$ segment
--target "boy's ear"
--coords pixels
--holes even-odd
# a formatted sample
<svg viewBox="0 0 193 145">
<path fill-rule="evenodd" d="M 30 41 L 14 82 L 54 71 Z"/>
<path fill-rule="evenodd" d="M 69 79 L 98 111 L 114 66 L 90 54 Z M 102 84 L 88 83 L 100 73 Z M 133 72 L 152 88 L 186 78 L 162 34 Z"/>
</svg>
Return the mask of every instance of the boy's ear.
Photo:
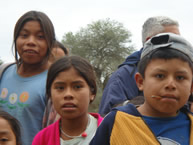
<svg viewBox="0 0 193 145">
<path fill-rule="evenodd" d="M 135 80 L 138 87 L 140 91 L 143 91 L 143 82 L 144 80 L 141 74 L 140 73 L 136 73 L 135 76 Z"/>
</svg>

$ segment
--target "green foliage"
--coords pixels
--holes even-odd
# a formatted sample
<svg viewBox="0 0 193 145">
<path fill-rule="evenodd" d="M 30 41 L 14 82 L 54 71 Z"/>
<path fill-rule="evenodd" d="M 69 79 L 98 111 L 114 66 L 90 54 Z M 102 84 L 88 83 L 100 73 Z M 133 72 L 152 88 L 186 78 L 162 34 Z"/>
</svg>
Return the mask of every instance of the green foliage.
<svg viewBox="0 0 193 145">
<path fill-rule="evenodd" d="M 74 34 L 71 32 L 64 34 L 62 42 L 65 46 L 69 48 L 72 55 L 78 55 L 87 59 L 91 63 L 95 70 L 97 78 L 98 87 L 101 91 L 104 87 L 106 83 L 113 71 L 117 69 L 118 65 L 122 63 L 128 55 L 134 51 L 134 49 L 131 43 L 131 33 L 125 28 L 124 28 L 123 24 L 113 20 L 111 20 L 108 18 L 104 20 L 99 20 L 90 24 L 88 24 L 86 28 L 81 28 L 79 31 Z M 100 95 L 102 94 L 102 90 L 101 92 Z"/>
<path fill-rule="evenodd" d="M 0 58 L 0 65 L 4 63 L 3 62 Z"/>
<path fill-rule="evenodd" d="M 96 96 L 94 101 L 89 105 L 89 110 L 87 111 L 92 112 L 98 112 L 99 110 L 98 111 L 99 107 L 99 106 L 101 99 L 103 90 L 102 89 L 98 87 L 97 96 Z"/>
</svg>

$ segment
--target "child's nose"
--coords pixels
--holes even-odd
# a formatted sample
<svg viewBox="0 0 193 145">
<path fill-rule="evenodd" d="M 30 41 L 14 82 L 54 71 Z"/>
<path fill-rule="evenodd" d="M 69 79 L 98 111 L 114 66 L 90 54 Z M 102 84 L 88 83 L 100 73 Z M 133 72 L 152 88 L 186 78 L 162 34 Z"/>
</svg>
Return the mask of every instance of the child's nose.
<svg viewBox="0 0 193 145">
<path fill-rule="evenodd" d="M 73 95 L 72 90 L 69 88 L 67 88 L 64 94 L 64 99 L 70 100 L 74 98 Z"/>
<path fill-rule="evenodd" d="M 35 37 L 33 36 L 29 36 L 27 42 L 28 45 L 35 45 Z"/>
<path fill-rule="evenodd" d="M 168 77 L 166 84 L 166 89 L 171 90 L 175 90 L 176 88 L 175 78 L 171 77 Z"/>
</svg>

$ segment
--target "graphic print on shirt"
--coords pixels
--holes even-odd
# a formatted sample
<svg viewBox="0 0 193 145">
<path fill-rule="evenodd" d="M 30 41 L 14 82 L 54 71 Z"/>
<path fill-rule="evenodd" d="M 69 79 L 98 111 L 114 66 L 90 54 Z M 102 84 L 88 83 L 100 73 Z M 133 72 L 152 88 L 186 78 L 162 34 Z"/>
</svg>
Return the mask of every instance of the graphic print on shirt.
<svg viewBox="0 0 193 145">
<path fill-rule="evenodd" d="M 3 88 L 1 94 L 0 104 L 3 104 L 7 103 L 9 101 L 4 100 L 7 96 L 8 92 L 9 91 L 5 88 Z M 3 105 L 0 105 L 1 106 Z"/>
<path fill-rule="evenodd" d="M 18 107 L 22 109 L 28 106 L 29 104 L 24 103 L 28 100 L 29 96 L 29 93 L 27 92 L 22 92 L 19 96 L 15 93 L 11 93 L 8 97 L 8 90 L 7 88 L 3 88 L 1 92 L 0 101 L 0 107 L 3 106 L 5 106 L 11 110 L 14 109 L 18 108 Z"/>
</svg>

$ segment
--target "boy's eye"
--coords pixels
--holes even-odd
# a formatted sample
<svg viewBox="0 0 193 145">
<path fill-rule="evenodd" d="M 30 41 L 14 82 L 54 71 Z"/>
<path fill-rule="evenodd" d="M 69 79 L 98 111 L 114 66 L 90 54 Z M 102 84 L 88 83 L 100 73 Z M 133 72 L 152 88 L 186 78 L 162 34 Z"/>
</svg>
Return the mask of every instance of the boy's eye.
<svg viewBox="0 0 193 145">
<path fill-rule="evenodd" d="M 79 89 L 82 88 L 82 85 L 75 85 L 74 87 L 75 89 Z"/>
<path fill-rule="evenodd" d="M 185 77 L 183 76 L 177 76 L 177 78 L 176 76 L 177 80 L 184 80 Z"/>
</svg>

